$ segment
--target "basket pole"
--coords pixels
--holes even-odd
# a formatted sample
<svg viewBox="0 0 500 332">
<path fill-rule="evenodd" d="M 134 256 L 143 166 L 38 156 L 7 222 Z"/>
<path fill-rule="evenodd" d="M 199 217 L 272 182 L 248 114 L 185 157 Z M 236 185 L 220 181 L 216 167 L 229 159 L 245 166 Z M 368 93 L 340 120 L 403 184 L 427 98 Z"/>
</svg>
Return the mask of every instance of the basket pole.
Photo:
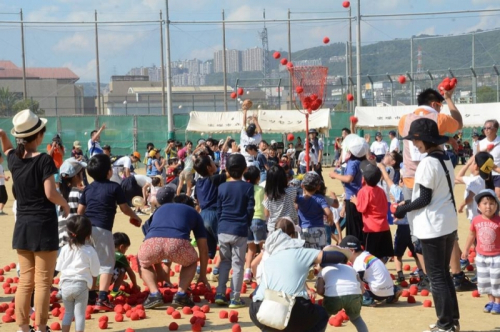
<svg viewBox="0 0 500 332">
<path fill-rule="evenodd" d="M 305 138 L 306 146 L 306 157 L 305 155 L 306 163 L 306 172 L 309 172 L 310 164 L 310 157 L 309 150 L 310 152 L 309 141 L 309 113 L 306 111 L 305 115 L 306 119 L 306 135 L 305 133 L 306 139 Z"/>
</svg>

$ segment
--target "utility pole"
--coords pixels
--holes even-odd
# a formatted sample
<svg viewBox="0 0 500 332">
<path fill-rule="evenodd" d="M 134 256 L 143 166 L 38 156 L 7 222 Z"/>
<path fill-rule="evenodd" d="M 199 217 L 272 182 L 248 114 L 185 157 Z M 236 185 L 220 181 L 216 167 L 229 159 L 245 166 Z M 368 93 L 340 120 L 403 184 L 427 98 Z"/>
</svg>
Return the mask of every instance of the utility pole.
<svg viewBox="0 0 500 332">
<path fill-rule="evenodd" d="M 166 55 L 167 57 L 165 65 L 165 69 L 167 78 L 166 82 L 167 94 L 167 115 L 168 137 L 170 139 L 175 139 L 174 122 L 174 117 L 172 105 L 172 89 L 171 85 L 172 81 L 171 70 L 170 40 L 170 28 L 169 11 L 168 0 L 165 0 L 166 6 L 166 22 L 165 26 L 166 48 Z"/>
<path fill-rule="evenodd" d="M 473 71 L 472 82 L 472 100 L 474 104 L 477 103 L 477 79 L 476 75 L 474 71 L 475 71 L 475 33 L 472 33 L 472 67 Z"/>
<path fill-rule="evenodd" d="M 353 69 L 353 64 L 352 43 L 352 8 L 353 7 L 349 6 L 349 32 L 348 49 L 349 63 L 347 83 L 349 87 L 349 93 L 353 93 L 353 90 L 352 79 Z M 349 111 L 353 113 L 354 111 L 353 107 L 353 103 L 348 103 Z"/>
<path fill-rule="evenodd" d="M 165 71 L 164 52 L 163 33 L 163 29 L 162 12 L 160 9 L 160 39 L 161 59 L 161 70 L 162 90 L 162 115 L 164 116 L 166 115 L 165 94 Z"/>
<path fill-rule="evenodd" d="M 101 107 L 101 98 L 100 81 L 100 77 L 99 58 L 99 54 L 98 37 L 98 33 L 97 14 L 97 10 L 95 10 L 95 35 L 96 55 L 96 68 L 97 88 L 97 98 L 98 102 L 97 113 L 99 114 L 103 114 L 102 111 L 103 111 Z"/>
<path fill-rule="evenodd" d="M 357 107 L 362 106 L 362 99 L 361 78 L 361 30 L 360 32 L 361 26 L 361 12 L 360 14 L 361 3 L 360 5 L 361 0 L 357 0 L 357 43 L 356 47 L 357 65 L 357 84 L 356 82 L 357 88 Z"/>
<path fill-rule="evenodd" d="M 223 56 L 223 74 L 224 94 L 224 111 L 226 111 L 227 113 L 228 108 L 228 104 L 227 95 L 228 91 L 227 90 L 227 66 L 226 51 L 225 20 L 225 14 L 223 9 L 222 12 L 222 20 L 223 40 L 223 52 L 222 50 Z"/>
<path fill-rule="evenodd" d="M 23 12 L 21 8 L 20 12 L 21 28 L 21 39 L 22 55 L 22 59 L 23 79 L 23 97 L 25 101 L 28 98 L 27 93 L 26 71 L 25 47 L 24 36 L 24 29 L 23 16 Z"/>
<path fill-rule="evenodd" d="M 410 74 L 412 78 L 410 83 L 411 103 L 413 106 L 415 103 L 415 86 L 414 79 L 413 58 L 413 35 L 410 40 L 411 44 L 410 45 Z"/>
<path fill-rule="evenodd" d="M 292 61 L 291 42 L 291 13 L 289 8 L 288 10 L 288 23 L 287 21 L 288 29 L 288 61 L 290 62 Z M 289 75 L 289 108 L 287 109 L 291 110 L 293 105 L 292 94 L 293 94 L 292 79 L 291 75 Z"/>
</svg>

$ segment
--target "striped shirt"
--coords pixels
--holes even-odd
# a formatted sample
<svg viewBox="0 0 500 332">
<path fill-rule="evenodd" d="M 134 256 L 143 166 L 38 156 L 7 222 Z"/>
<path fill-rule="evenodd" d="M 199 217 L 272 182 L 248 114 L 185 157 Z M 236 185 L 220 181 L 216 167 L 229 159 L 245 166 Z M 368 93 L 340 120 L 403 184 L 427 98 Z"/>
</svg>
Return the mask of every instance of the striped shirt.
<svg viewBox="0 0 500 332">
<path fill-rule="evenodd" d="M 290 217 L 296 225 L 298 222 L 298 215 L 294 204 L 296 200 L 297 192 L 297 187 L 289 187 L 285 189 L 285 195 L 276 200 L 271 200 L 267 197 L 264 199 L 263 204 L 265 208 L 269 211 L 269 216 L 267 225 L 268 232 L 274 232 L 276 223 L 281 217 Z"/>
<path fill-rule="evenodd" d="M 60 209 L 58 220 L 59 243 L 59 247 L 63 246 L 67 243 L 68 237 L 66 226 L 67 223 L 67 219 L 73 216 L 76 216 L 80 197 L 82 192 L 77 187 L 73 187 L 70 192 L 68 198 L 68 204 L 70 208 L 70 212 L 67 218 L 63 218 L 63 211 L 64 210 Z"/>
</svg>

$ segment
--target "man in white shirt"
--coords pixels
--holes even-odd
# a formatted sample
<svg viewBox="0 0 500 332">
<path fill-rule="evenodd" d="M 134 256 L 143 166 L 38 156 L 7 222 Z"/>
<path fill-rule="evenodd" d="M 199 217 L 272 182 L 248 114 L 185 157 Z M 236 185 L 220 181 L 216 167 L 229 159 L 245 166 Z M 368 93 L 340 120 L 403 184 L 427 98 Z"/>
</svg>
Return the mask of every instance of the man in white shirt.
<svg viewBox="0 0 500 332">
<path fill-rule="evenodd" d="M 479 139 L 479 135 L 475 132 L 472 135 L 473 142 L 472 143 L 472 154 L 475 155 L 479 150 L 479 143 L 480 143 Z"/>
<path fill-rule="evenodd" d="M 493 119 L 486 121 L 483 128 L 486 137 L 479 142 L 479 151 L 485 151 L 491 154 L 494 160 L 494 164 L 497 166 L 500 166 L 500 138 L 497 134 L 499 128 L 499 124 L 497 120 Z M 500 198 L 500 173 L 494 171 L 492 172 L 496 195 Z"/>
<path fill-rule="evenodd" d="M 371 145 L 370 150 L 376 157 L 377 163 L 380 163 L 385 156 L 389 151 L 389 148 L 386 142 L 382 140 L 382 136 L 381 132 L 377 132 L 375 136 L 375 140 Z"/>
<path fill-rule="evenodd" d="M 399 140 L 398 140 L 396 132 L 393 130 L 392 130 L 389 132 L 389 136 L 391 140 L 389 150 L 389 152 L 393 152 L 394 151 L 399 152 Z"/>
<path fill-rule="evenodd" d="M 93 130 L 90 135 L 91 138 L 89 139 L 88 144 L 88 152 L 90 156 L 91 157 L 96 154 L 102 154 L 103 150 L 100 145 L 100 135 L 106 127 L 104 123 L 99 130 Z"/>
<path fill-rule="evenodd" d="M 112 163 L 112 168 L 113 174 L 110 180 L 119 184 L 121 184 L 123 178 L 127 178 L 131 175 L 131 171 L 132 163 L 139 162 L 141 157 L 139 152 L 135 151 L 134 153 L 129 156 L 124 156 L 118 159 Z"/>
</svg>

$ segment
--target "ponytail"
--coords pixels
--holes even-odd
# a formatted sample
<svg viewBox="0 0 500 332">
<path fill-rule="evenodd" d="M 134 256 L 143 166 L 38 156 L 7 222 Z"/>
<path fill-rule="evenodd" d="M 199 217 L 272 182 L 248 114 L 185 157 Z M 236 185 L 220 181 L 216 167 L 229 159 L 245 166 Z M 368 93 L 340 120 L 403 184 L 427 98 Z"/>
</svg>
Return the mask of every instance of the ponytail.
<svg viewBox="0 0 500 332">
<path fill-rule="evenodd" d="M 46 130 L 46 127 L 43 127 L 40 131 L 30 136 L 23 138 L 16 138 L 16 142 L 17 146 L 15 150 L 15 153 L 18 158 L 23 159 L 26 151 L 25 146 L 26 144 L 31 142 L 35 140 L 40 134 L 44 134 Z"/>
<path fill-rule="evenodd" d="M 66 225 L 68 236 L 68 242 L 71 247 L 75 246 L 79 247 L 80 246 L 85 245 L 87 239 L 92 233 L 92 225 L 89 219 L 84 216 L 79 215 L 70 217 L 67 221 L 67 225 Z"/>
<path fill-rule="evenodd" d="M 490 189 L 494 191 L 495 189 L 493 178 L 491 174 L 490 175 L 486 180 L 485 178 L 485 189 Z"/>
</svg>

